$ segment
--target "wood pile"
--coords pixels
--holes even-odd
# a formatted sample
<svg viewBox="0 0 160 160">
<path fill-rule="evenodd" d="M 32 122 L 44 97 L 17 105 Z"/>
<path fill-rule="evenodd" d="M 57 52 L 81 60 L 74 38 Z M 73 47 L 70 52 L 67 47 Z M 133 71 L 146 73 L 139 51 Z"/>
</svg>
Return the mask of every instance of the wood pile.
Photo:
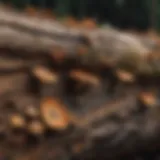
<svg viewBox="0 0 160 160">
<path fill-rule="evenodd" d="M 2 8 L 0 10 L 0 115 L 0 148 L 5 155 L 9 155 L 16 159 L 56 159 L 56 160 L 68 158 L 74 160 L 93 160 L 98 158 L 111 160 L 118 159 L 144 159 L 147 155 L 153 158 L 160 157 L 157 150 L 159 146 L 160 120 L 159 116 L 160 112 L 160 95 L 159 91 L 160 87 L 159 82 L 160 78 L 159 51 L 158 45 L 149 39 L 144 39 L 139 36 L 121 32 L 118 30 L 110 28 L 93 28 L 89 30 L 85 27 L 73 28 L 56 21 L 57 20 L 46 20 L 9 10 Z M 85 25 L 93 25 L 86 21 Z"/>
</svg>

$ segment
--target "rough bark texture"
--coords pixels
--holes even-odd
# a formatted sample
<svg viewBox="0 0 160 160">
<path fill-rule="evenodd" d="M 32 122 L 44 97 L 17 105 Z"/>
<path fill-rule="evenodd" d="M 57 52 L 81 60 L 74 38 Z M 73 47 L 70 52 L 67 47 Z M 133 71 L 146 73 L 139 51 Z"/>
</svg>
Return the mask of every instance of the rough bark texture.
<svg viewBox="0 0 160 160">
<path fill-rule="evenodd" d="M 2 46 L 17 48 L 15 47 L 24 48 L 28 50 L 41 50 L 48 51 L 53 48 L 57 45 L 61 46 L 65 48 L 67 52 L 74 51 L 75 47 L 80 43 L 79 38 L 84 35 L 91 41 L 91 45 L 96 51 L 101 52 L 105 52 L 117 54 L 122 54 L 123 51 L 128 52 L 133 50 L 139 54 L 144 54 L 149 51 L 149 45 L 145 45 L 141 41 L 141 39 L 135 36 L 126 33 L 122 33 L 117 30 L 108 28 L 97 28 L 92 30 L 88 30 L 83 28 L 79 29 L 68 27 L 54 20 L 46 20 L 41 18 L 28 16 L 28 15 L 17 13 L 14 11 L 9 11 L 1 8 L 0 15 L 0 36 L 2 37 L 0 41 L 0 45 Z"/>
<path fill-rule="evenodd" d="M 147 54 L 154 48 L 152 41 L 144 39 L 138 36 L 127 34 L 111 28 L 100 28 L 92 30 L 68 28 L 57 22 L 27 16 L 27 15 L 1 9 L 0 12 L 0 47 L 4 49 L 0 53 L 0 111 L 0 125 L 6 127 L 3 136 L 2 146 L 6 154 L 16 154 L 22 159 L 53 159 L 58 160 L 66 158 L 74 160 L 82 159 L 87 160 L 100 158 L 102 159 L 125 159 L 127 155 L 134 155 L 139 152 L 145 152 L 155 149 L 159 144 L 160 123 L 159 112 L 159 75 L 155 78 L 150 76 L 142 77 L 135 76 L 129 73 L 134 80 L 130 82 L 125 82 L 126 73 L 119 69 L 121 74 L 117 76 L 116 67 L 103 66 L 98 63 L 92 68 L 93 59 L 105 61 L 109 59 L 116 61 L 124 60 L 132 66 L 139 68 L 146 64 L 157 69 L 160 65 L 150 63 L 145 59 Z M 57 45 L 63 47 L 68 54 L 75 55 L 78 47 L 82 42 L 83 35 L 91 42 L 89 46 L 89 55 L 76 58 L 63 60 L 63 54 L 56 62 L 56 59 L 52 60 L 40 55 L 42 52 L 47 53 L 54 50 Z M 24 130 L 14 130 L 8 124 L 8 117 L 14 113 L 21 115 L 25 120 L 27 125 Z M 43 118 L 45 113 L 54 123 L 56 118 L 58 124 L 64 115 L 69 117 L 67 129 L 63 131 L 58 131 L 54 126 L 50 128 Z M 153 105 L 143 103 L 140 102 L 138 95 L 144 91 L 151 93 L 149 95 L 155 95 Z M 48 79 L 48 70 L 51 76 L 58 75 L 58 82 L 52 81 L 42 81 L 43 78 Z M 46 101 L 50 106 L 51 110 L 44 112 L 39 109 Z M 40 74 L 36 79 L 33 70 L 39 65 L 44 67 L 38 67 L 42 71 L 35 73 Z M 59 112 L 59 117 L 55 113 L 55 107 L 56 103 L 58 104 L 56 108 L 58 111 L 63 110 L 64 114 Z M 38 126 L 40 134 L 32 133 Z M 33 52 L 38 55 L 36 60 L 31 56 Z M 89 66 L 79 62 L 83 60 L 89 64 Z M 53 115 L 49 115 L 52 109 Z M 83 48 L 82 52 L 87 50 Z M 21 54 L 26 56 L 22 58 Z M 54 102 L 50 101 L 54 98 Z M 46 111 L 49 108 L 45 107 Z"/>
</svg>

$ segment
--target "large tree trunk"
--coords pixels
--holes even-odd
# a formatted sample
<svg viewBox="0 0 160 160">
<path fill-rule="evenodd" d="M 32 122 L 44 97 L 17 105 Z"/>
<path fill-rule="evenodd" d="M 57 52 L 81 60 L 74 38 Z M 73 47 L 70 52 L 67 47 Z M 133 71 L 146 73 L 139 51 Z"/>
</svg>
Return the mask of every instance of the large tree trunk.
<svg viewBox="0 0 160 160">
<path fill-rule="evenodd" d="M 0 13 L 0 47 L 3 48 L 22 49 L 20 50 L 31 52 L 33 51 L 37 53 L 42 52 L 49 52 L 54 49 L 55 46 L 59 46 L 63 48 L 67 53 L 75 53 L 78 45 L 81 44 L 80 37 L 86 37 L 90 42 L 90 47 L 99 56 L 100 55 L 105 56 L 109 56 L 115 59 L 116 58 L 123 57 L 123 55 L 133 52 L 141 57 L 142 57 L 152 50 L 149 46 L 149 43 L 143 43 L 147 40 L 142 40 L 142 38 L 135 36 L 131 34 L 123 33 L 117 30 L 108 28 L 98 28 L 91 30 L 86 29 L 82 28 L 76 29 L 78 28 L 70 28 L 54 20 L 46 20 L 41 18 L 31 17 L 27 15 L 13 11 L 9 11 L 1 8 Z"/>
</svg>

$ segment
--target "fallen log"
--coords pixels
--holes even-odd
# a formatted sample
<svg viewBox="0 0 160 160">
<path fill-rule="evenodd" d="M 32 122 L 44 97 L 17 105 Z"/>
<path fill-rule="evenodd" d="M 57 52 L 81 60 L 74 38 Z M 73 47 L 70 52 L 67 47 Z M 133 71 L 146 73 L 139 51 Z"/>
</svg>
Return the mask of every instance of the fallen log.
<svg viewBox="0 0 160 160">
<path fill-rule="evenodd" d="M 91 43 L 92 47 L 98 51 L 108 51 L 108 52 L 112 51 L 113 45 L 115 49 L 116 47 L 115 54 L 117 50 L 121 50 L 121 53 L 126 50 L 133 49 L 141 53 L 148 52 L 147 46 L 143 44 L 139 38 L 133 35 L 125 33 L 121 33 L 117 30 L 108 28 L 99 28 L 92 30 L 88 30 L 83 28 L 77 29 L 68 27 L 61 23 L 54 20 L 46 20 L 39 17 L 31 17 L 22 13 L 21 14 L 15 11 L 11 11 L 1 8 L 0 15 L 0 26 L 1 30 L 0 32 L 0 36 L 3 37 L 0 42 L 0 46 L 6 45 L 10 45 L 10 47 L 23 47 L 30 50 L 42 50 L 47 51 L 54 47 L 55 45 L 59 45 L 67 49 L 67 52 L 72 51 L 75 46 L 80 43 L 79 40 L 81 36 L 87 37 Z"/>
</svg>

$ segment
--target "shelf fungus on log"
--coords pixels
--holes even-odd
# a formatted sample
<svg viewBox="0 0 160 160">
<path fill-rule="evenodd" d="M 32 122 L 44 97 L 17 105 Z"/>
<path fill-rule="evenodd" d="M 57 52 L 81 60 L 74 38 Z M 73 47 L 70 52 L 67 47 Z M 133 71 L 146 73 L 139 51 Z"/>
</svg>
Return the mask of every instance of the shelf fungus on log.
<svg viewBox="0 0 160 160">
<path fill-rule="evenodd" d="M 61 103 L 56 99 L 53 99 L 47 98 L 42 100 L 40 108 L 42 117 L 47 126 L 52 129 L 55 130 L 59 131 L 67 129 L 71 121 L 70 120 L 70 115 L 63 104 Z"/>
</svg>

